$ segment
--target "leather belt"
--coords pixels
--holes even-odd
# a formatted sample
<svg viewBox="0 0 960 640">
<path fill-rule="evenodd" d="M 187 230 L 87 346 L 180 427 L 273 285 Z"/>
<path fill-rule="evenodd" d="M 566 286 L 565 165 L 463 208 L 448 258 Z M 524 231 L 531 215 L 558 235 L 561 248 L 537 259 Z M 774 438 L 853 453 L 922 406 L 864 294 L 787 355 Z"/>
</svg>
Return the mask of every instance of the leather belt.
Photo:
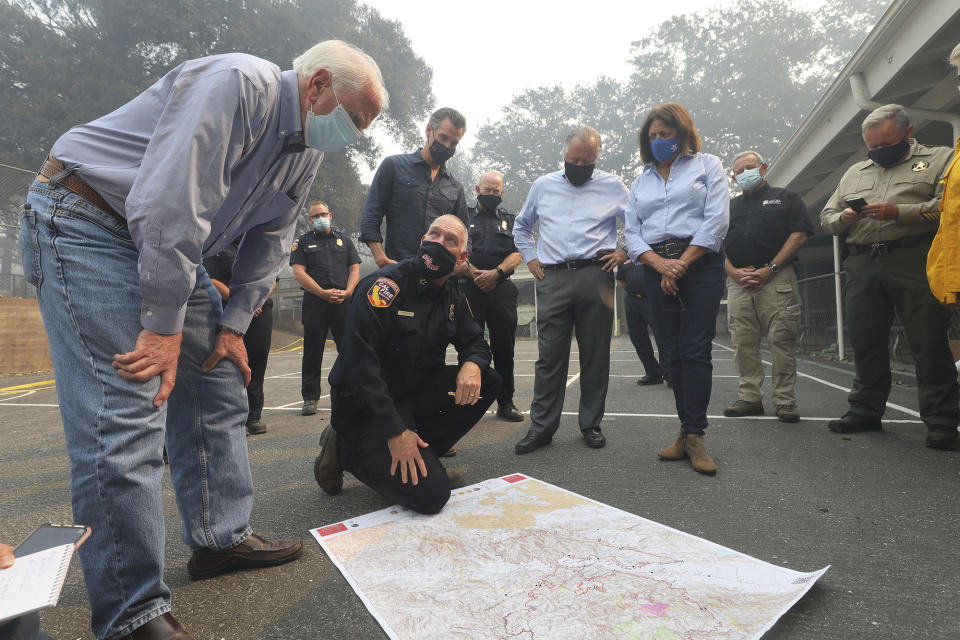
<svg viewBox="0 0 960 640">
<path fill-rule="evenodd" d="M 869 254 L 873 259 L 899 249 L 918 245 L 929 244 L 933 241 L 934 234 L 924 234 L 920 235 L 909 236 L 894 240 L 878 242 L 870 244 L 848 244 L 851 255 Z"/>
<path fill-rule="evenodd" d="M 665 258 L 672 259 L 679 258 L 691 243 L 692 238 L 670 238 L 668 240 L 650 245 L 652 250 L 658 255 Z"/>
<path fill-rule="evenodd" d="M 585 259 L 569 261 L 555 264 L 541 264 L 542 268 L 546 270 L 556 271 L 563 270 L 573 270 L 596 265 L 598 264 L 598 260 L 595 257 L 590 259 Z"/>
<path fill-rule="evenodd" d="M 110 215 L 126 227 L 126 219 L 117 212 L 91 187 L 85 182 L 73 174 L 70 174 L 58 181 L 59 184 Z M 44 162 L 38 175 L 48 179 L 52 178 L 63 171 L 63 165 L 51 155 Z"/>
</svg>

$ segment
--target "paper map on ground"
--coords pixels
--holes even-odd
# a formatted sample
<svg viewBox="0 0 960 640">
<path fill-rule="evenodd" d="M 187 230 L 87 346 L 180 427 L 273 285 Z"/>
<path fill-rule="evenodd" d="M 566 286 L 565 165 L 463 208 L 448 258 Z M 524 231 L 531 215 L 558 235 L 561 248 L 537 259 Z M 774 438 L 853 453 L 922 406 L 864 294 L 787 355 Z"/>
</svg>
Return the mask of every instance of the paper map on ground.
<svg viewBox="0 0 960 640">
<path fill-rule="evenodd" d="M 520 474 L 515 474 L 456 489 L 440 515 L 424 516 L 396 506 L 310 531 L 391 639 L 518 639 L 525 640 L 759 638 L 830 568 L 806 574 L 782 568 Z"/>
</svg>

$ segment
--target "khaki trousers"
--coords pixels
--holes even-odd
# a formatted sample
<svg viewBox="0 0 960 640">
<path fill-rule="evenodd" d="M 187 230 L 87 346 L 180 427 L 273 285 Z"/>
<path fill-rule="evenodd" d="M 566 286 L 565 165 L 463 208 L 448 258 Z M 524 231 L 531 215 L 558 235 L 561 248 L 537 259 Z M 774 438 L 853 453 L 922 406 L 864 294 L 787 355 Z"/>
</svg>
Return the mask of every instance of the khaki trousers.
<svg viewBox="0 0 960 640">
<path fill-rule="evenodd" d="M 761 389 L 764 379 L 764 370 L 760 352 L 761 338 L 766 337 L 768 346 L 772 354 L 772 377 L 774 405 L 796 405 L 796 342 L 799 330 L 801 304 L 795 271 L 791 264 L 781 269 L 760 291 L 749 293 L 728 277 L 728 322 L 735 353 L 734 357 L 739 379 L 738 399 L 759 403 L 763 396 Z"/>
</svg>

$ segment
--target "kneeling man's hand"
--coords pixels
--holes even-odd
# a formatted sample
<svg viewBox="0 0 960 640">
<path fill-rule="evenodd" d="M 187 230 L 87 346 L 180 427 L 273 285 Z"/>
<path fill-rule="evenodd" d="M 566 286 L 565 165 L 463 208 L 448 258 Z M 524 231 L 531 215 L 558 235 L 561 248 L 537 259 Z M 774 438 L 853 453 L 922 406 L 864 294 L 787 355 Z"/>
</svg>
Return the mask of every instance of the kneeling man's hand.
<svg viewBox="0 0 960 640">
<path fill-rule="evenodd" d="M 404 431 L 399 435 L 388 439 L 387 443 L 392 458 L 390 470 L 390 476 L 395 475 L 398 466 L 400 467 L 401 479 L 402 483 L 407 483 L 409 474 L 410 482 L 414 485 L 418 485 L 418 468 L 421 477 L 427 477 L 427 472 L 425 463 L 418 449 L 429 447 L 428 443 L 424 442 L 416 433 L 408 429 Z"/>
</svg>

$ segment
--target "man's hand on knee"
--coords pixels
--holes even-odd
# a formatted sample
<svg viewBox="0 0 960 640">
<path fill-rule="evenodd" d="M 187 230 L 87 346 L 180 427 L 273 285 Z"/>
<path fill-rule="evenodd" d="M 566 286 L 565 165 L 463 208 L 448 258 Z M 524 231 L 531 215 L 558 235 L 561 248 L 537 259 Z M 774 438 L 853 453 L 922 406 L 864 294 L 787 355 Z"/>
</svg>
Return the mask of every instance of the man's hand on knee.
<svg viewBox="0 0 960 640">
<path fill-rule="evenodd" d="M 235 364 L 243 375 L 244 386 L 248 385 L 251 379 L 251 370 L 248 363 L 248 358 L 243 339 L 239 334 L 226 330 L 218 332 L 213 351 L 202 365 L 201 370 L 205 373 L 214 368 L 224 357 Z"/>
<path fill-rule="evenodd" d="M 460 369 L 457 376 L 457 386 L 455 396 L 455 403 L 459 405 L 469 404 L 471 405 L 476 404 L 480 397 L 482 373 L 478 365 L 474 362 L 468 361 L 463 364 Z"/>
<path fill-rule="evenodd" d="M 410 482 L 414 485 L 418 485 L 418 468 L 420 477 L 427 477 L 426 465 L 418 449 L 429 447 L 428 443 L 424 442 L 417 434 L 410 430 L 405 430 L 399 435 L 387 440 L 388 447 L 392 458 L 390 470 L 390 475 L 394 476 L 399 465 L 402 483 L 407 483 L 409 474 Z"/>
<path fill-rule="evenodd" d="M 148 381 L 159 375 L 161 379 L 161 385 L 153 404 L 159 408 L 167 399 L 174 388 L 182 336 L 180 332 L 168 335 L 155 333 L 142 328 L 133 350 L 124 354 L 115 354 L 112 365 L 118 370 L 119 375 L 125 379 L 140 382 Z"/>
</svg>

